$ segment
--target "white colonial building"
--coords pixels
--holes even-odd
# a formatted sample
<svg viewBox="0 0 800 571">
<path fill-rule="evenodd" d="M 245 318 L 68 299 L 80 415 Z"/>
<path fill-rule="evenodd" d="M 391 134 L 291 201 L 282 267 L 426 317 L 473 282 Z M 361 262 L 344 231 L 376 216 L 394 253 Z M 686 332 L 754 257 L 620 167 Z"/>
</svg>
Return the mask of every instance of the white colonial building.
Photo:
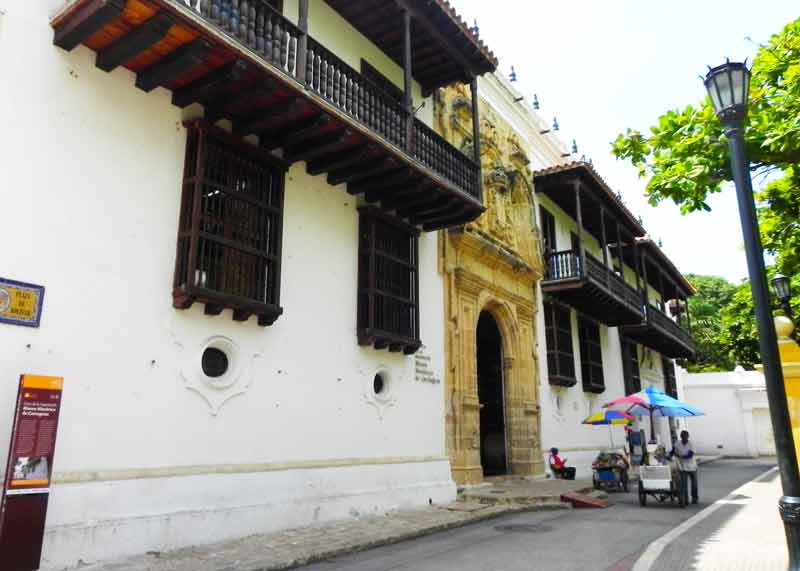
<svg viewBox="0 0 800 571">
<path fill-rule="evenodd" d="M 464 223 L 483 212 L 479 165 L 431 131 L 431 91 L 494 70 L 495 58 L 444 2 L 386 1 L 376 13 L 358 3 L 333 0 L 39 0 L 31 2 L 0 1 L 0 65 L 6 78 L 0 91 L 0 205 L 0 277 L 46 287 L 39 327 L 0 324 L 0 442 L 8 442 L 20 373 L 64 376 L 63 400 L 44 547 L 43 568 L 48 569 L 216 541 L 349 516 L 449 501 L 456 495 L 444 442 L 443 347 L 443 283 L 437 268 L 437 229 Z"/>
<path fill-rule="evenodd" d="M 694 351 L 685 299 L 694 293 L 693 288 L 647 234 L 641 224 L 589 163 L 577 157 L 512 85 L 496 74 L 482 78 L 480 93 L 518 132 L 528 145 L 535 190 L 535 214 L 540 234 L 546 274 L 537 286 L 538 313 L 537 328 L 542 450 L 546 458 L 552 445 L 578 469 L 578 476 L 588 476 L 596 453 L 611 446 L 609 428 L 581 425 L 583 418 L 601 410 L 602 404 L 652 385 L 675 395 L 674 359 L 690 357 Z M 657 440 L 667 445 L 671 440 L 669 421 L 656 419 Z M 615 446 L 621 448 L 626 442 L 623 427 L 616 426 L 611 429 Z M 641 424 L 650 440 L 649 419 Z"/>
</svg>

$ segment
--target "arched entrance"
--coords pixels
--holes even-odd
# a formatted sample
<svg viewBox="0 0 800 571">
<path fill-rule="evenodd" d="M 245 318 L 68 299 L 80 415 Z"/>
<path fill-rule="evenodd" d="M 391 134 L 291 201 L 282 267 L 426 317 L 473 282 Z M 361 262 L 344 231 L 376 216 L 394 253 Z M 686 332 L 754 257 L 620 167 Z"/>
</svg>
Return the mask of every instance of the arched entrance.
<svg viewBox="0 0 800 571">
<path fill-rule="evenodd" d="M 477 360 L 478 398 L 480 405 L 480 447 L 481 465 L 485 476 L 504 474 L 508 472 L 507 463 L 504 395 L 502 341 L 501 333 L 495 320 L 489 312 L 482 311 L 478 320 L 477 333 Z"/>
</svg>

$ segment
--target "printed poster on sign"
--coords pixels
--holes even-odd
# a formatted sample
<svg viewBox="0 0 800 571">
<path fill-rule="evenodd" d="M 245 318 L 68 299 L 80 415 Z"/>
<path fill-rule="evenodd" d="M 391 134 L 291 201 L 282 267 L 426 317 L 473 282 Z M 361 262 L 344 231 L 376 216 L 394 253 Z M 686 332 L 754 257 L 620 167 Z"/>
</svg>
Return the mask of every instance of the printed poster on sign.
<svg viewBox="0 0 800 571">
<path fill-rule="evenodd" d="M 23 375 L 21 382 L 17 410 L 14 421 L 8 467 L 5 485 L 6 495 L 31 493 L 41 493 L 49 491 L 63 384 L 61 377 L 50 377 Z"/>
<path fill-rule="evenodd" d="M 33 327 L 39 327 L 45 290 L 44 286 L 12 280 L 0 277 L 0 323 Z"/>
</svg>

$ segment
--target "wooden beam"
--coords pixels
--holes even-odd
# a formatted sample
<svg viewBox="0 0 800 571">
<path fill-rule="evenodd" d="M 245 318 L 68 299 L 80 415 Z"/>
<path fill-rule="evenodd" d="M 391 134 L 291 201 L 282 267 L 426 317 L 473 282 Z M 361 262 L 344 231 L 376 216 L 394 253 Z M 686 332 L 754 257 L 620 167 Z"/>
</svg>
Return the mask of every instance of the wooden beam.
<svg viewBox="0 0 800 571">
<path fill-rule="evenodd" d="M 425 29 L 428 34 L 441 44 L 442 49 L 448 53 L 467 73 L 474 74 L 475 72 L 472 65 L 463 54 L 454 47 L 450 39 L 445 36 L 436 26 L 430 18 L 425 15 L 420 13 L 408 0 L 395 0 L 396 4 L 402 8 L 409 11 L 410 15 L 413 16 L 416 24 Z"/>
<path fill-rule="evenodd" d="M 54 30 L 53 43 L 60 48 L 70 51 L 97 32 L 107 24 L 120 16 L 126 4 L 125 0 L 92 0 L 79 9 Z"/>
<path fill-rule="evenodd" d="M 413 109 L 412 90 L 413 86 L 412 79 L 412 66 L 411 43 L 411 14 L 406 10 L 402 10 L 402 16 L 403 24 L 402 28 L 403 36 L 403 60 L 404 82 L 404 99 L 403 101 L 405 109 L 410 113 Z"/>
<path fill-rule="evenodd" d="M 359 194 L 371 191 L 379 191 L 394 188 L 399 185 L 405 184 L 409 181 L 413 179 L 413 172 L 409 169 L 402 169 L 391 176 L 376 176 L 357 183 L 351 182 L 348 186 L 348 192 L 351 194 Z"/>
<path fill-rule="evenodd" d="M 183 108 L 195 102 L 203 102 L 209 100 L 228 88 L 234 83 L 242 79 L 245 73 L 249 70 L 249 66 L 245 61 L 237 59 L 186 85 L 174 91 L 172 97 L 173 105 Z"/>
<path fill-rule="evenodd" d="M 268 108 L 257 111 L 248 117 L 234 121 L 233 126 L 234 133 L 241 135 L 245 135 L 253 133 L 257 134 L 269 129 L 273 128 L 291 121 L 297 118 L 298 113 L 306 108 L 305 102 L 298 98 L 292 98 L 292 99 L 275 103 Z"/>
<path fill-rule="evenodd" d="M 439 193 L 427 193 L 431 188 L 435 188 L 435 185 L 422 182 L 418 187 L 408 193 L 396 194 L 381 201 L 382 207 L 387 210 L 395 210 L 411 208 L 429 203 L 438 199 Z"/>
<path fill-rule="evenodd" d="M 364 145 L 348 149 L 336 155 L 320 159 L 309 161 L 306 166 L 307 173 L 311 175 L 318 175 L 327 172 L 344 168 L 367 161 L 374 152 L 369 146 Z"/>
<path fill-rule="evenodd" d="M 310 142 L 300 145 L 300 149 L 295 149 L 287 145 L 284 150 L 284 158 L 291 162 L 306 161 L 335 154 L 343 149 L 352 137 L 353 133 L 349 129 L 342 132 L 333 133 L 327 136 L 321 141 L 312 143 Z"/>
<path fill-rule="evenodd" d="M 457 213 L 454 213 L 450 216 L 442 217 L 437 219 L 433 219 L 423 223 L 423 229 L 426 231 L 433 231 L 448 227 L 462 224 L 475 219 L 479 215 L 466 209 L 464 209 Z"/>
<path fill-rule="evenodd" d="M 397 160 L 393 158 L 386 158 L 388 159 L 380 160 L 373 166 L 366 168 L 362 165 L 357 165 L 343 169 L 329 172 L 327 179 L 329 184 L 333 186 L 344 183 L 350 183 L 365 179 L 374 176 L 396 171 L 399 165 Z"/>
<path fill-rule="evenodd" d="M 583 226 L 581 202 L 581 195 L 580 191 L 581 185 L 580 179 L 575 179 L 573 182 L 574 189 L 576 214 L 578 229 L 578 252 L 580 263 L 579 274 L 586 277 L 587 273 L 585 262 L 586 260 L 585 248 L 583 238 L 584 229 Z"/>
<path fill-rule="evenodd" d="M 322 134 L 321 131 L 331 124 L 332 120 L 330 116 L 326 114 L 322 114 L 313 120 L 310 125 L 289 135 L 284 143 L 286 147 L 294 147 L 317 137 Z"/>
<path fill-rule="evenodd" d="M 214 102 L 204 105 L 204 118 L 211 123 L 213 123 L 220 119 L 233 116 L 242 113 L 241 107 L 245 107 L 245 112 L 249 111 L 248 107 L 260 99 L 268 97 L 274 93 L 277 89 L 275 84 L 262 85 L 257 87 L 244 89 L 235 94 L 219 96 Z M 241 109 L 236 112 L 236 107 Z"/>
<path fill-rule="evenodd" d="M 460 204 L 459 200 L 450 198 L 446 196 L 442 196 L 433 201 L 421 206 L 414 208 L 404 208 L 397 211 L 403 217 L 407 217 L 413 220 L 421 220 L 434 215 L 447 214 L 451 214 L 459 208 L 452 208 Z"/>
<path fill-rule="evenodd" d="M 211 44 L 202 38 L 198 38 L 190 43 L 183 45 L 139 73 L 136 80 L 136 86 L 146 92 L 151 91 L 160 85 L 176 78 L 193 67 L 203 62 L 205 54 L 211 49 Z"/>
<path fill-rule="evenodd" d="M 109 72 L 118 66 L 123 64 L 161 40 L 175 23 L 172 17 L 167 12 L 160 12 L 146 21 L 140 26 L 107 47 L 97 54 L 95 65 L 104 71 Z"/>
<path fill-rule="evenodd" d="M 371 203 L 380 202 L 385 210 L 384 202 L 391 199 L 404 197 L 407 198 L 415 194 L 416 190 L 409 190 L 409 183 L 400 183 L 388 186 L 378 190 L 368 191 L 365 195 L 365 200 Z M 416 180 L 412 180 L 411 186 L 415 185 Z"/>
</svg>

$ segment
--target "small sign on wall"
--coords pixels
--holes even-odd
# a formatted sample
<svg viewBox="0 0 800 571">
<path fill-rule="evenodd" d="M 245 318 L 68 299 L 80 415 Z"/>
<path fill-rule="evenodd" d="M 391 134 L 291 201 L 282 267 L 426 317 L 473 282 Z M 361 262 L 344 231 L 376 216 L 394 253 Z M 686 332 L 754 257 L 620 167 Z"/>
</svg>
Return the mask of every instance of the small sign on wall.
<svg viewBox="0 0 800 571">
<path fill-rule="evenodd" d="M 39 327 L 42 310 L 45 288 L 39 285 L 16 281 L 0 277 L 0 323 L 3 323 L 33 327 Z"/>
</svg>

